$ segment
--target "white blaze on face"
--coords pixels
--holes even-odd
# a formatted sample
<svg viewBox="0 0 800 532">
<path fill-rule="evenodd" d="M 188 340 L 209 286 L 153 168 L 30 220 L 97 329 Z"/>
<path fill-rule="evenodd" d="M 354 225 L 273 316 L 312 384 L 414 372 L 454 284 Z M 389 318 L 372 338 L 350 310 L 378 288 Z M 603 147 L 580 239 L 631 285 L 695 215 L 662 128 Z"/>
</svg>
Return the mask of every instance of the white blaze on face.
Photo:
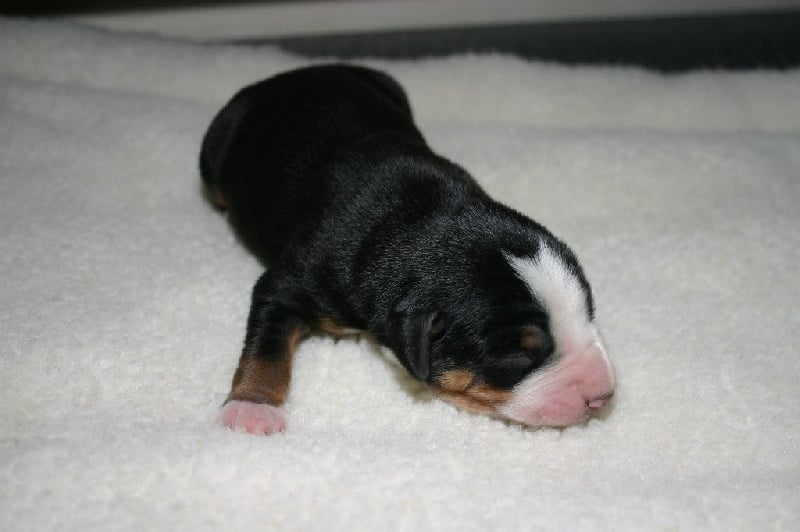
<svg viewBox="0 0 800 532">
<path fill-rule="evenodd" d="M 601 409 L 609 400 L 615 387 L 614 375 L 599 333 L 589 317 L 586 293 L 579 280 L 562 258 L 541 240 L 539 252 L 535 258 L 522 258 L 506 255 L 507 260 L 548 314 L 550 330 L 555 344 L 553 361 L 534 372 L 515 386 L 508 402 L 499 409 L 500 415 L 531 426 L 566 426 L 583 420 L 593 411 Z"/>
</svg>

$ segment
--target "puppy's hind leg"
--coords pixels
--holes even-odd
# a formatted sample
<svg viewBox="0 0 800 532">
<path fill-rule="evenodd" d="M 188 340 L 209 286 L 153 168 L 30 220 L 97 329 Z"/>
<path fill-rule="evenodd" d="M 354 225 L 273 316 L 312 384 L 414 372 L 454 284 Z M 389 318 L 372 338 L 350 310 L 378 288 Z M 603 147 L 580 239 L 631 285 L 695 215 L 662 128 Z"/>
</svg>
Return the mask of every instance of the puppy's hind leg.
<svg viewBox="0 0 800 532">
<path fill-rule="evenodd" d="M 287 397 L 290 383 L 292 358 L 299 342 L 310 330 L 302 319 L 277 297 L 278 283 L 274 282 L 275 277 L 271 271 L 264 274 L 254 288 L 245 344 L 237 369 L 234 375 L 231 390 L 220 413 L 220 422 L 231 429 L 257 434 L 270 434 L 284 431 L 286 427 L 283 405 Z"/>
</svg>

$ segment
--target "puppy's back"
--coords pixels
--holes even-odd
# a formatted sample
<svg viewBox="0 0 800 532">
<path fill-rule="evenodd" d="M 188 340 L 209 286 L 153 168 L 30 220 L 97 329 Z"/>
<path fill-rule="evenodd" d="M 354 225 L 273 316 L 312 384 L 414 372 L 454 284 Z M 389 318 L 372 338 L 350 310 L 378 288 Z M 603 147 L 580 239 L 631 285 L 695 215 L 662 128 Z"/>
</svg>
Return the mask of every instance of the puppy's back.
<svg viewBox="0 0 800 532">
<path fill-rule="evenodd" d="M 280 253 L 292 235 L 296 234 L 308 220 L 308 214 L 319 211 L 330 194 L 325 189 L 332 185 L 324 173 L 341 151 L 363 139 L 376 138 L 383 134 L 399 135 L 424 144 L 422 136 L 413 124 L 411 110 L 403 89 L 388 75 L 367 68 L 347 65 L 322 65 L 286 72 L 246 87 L 237 93 L 214 118 L 203 140 L 200 159 L 201 175 L 215 202 L 228 209 L 231 221 L 244 242 L 263 260 L 268 261 Z"/>
</svg>

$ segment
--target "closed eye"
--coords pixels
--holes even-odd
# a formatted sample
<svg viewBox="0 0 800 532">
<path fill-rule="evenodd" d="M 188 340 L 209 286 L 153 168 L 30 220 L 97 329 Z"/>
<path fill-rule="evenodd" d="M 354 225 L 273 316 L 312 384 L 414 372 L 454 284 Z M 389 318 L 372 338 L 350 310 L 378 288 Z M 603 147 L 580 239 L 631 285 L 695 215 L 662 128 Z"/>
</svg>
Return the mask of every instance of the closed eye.
<svg viewBox="0 0 800 532">
<path fill-rule="evenodd" d="M 525 353 L 521 353 L 517 355 L 511 355 L 491 360 L 491 362 L 484 366 L 484 370 L 481 372 L 483 376 L 489 384 L 505 388 L 509 388 L 515 385 L 528 375 L 535 367 L 537 362 Z"/>
<path fill-rule="evenodd" d="M 429 337 L 431 341 L 435 341 L 443 337 L 445 332 L 447 328 L 447 323 L 441 312 L 437 312 L 432 315 L 429 330 Z"/>
<path fill-rule="evenodd" d="M 530 358 L 523 355 L 516 356 L 508 357 L 499 360 L 497 364 L 500 367 L 509 371 L 513 371 L 526 372 L 531 369 L 535 362 Z"/>
</svg>

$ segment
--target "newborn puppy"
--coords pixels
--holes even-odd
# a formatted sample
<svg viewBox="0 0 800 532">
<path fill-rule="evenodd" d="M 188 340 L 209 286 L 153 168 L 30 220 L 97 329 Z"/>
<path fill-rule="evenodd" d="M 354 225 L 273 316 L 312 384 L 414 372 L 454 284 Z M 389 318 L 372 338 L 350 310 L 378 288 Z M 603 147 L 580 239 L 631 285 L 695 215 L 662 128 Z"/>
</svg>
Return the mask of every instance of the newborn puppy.
<svg viewBox="0 0 800 532">
<path fill-rule="evenodd" d="M 220 419 L 227 427 L 265 435 L 286 429 L 284 405 L 289 387 L 293 353 L 303 337 L 313 329 L 339 335 L 354 330 L 366 331 L 393 354 L 410 373 L 454 405 L 532 426 L 564 426 L 582 421 L 609 402 L 615 387 L 613 372 L 594 322 L 594 308 L 590 286 L 573 252 L 543 226 L 490 198 L 464 169 L 433 152 L 413 122 L 410 106 L 402 88 L 385 73 L 357 66 L 323 65 L 283 73 L 242 89 L 215 117 L 202 142 L 201 173 L 213 202 L 227 210 L 230 223 L 246 245 L 269 267 L 254 286 L 244 348 Z"/>
</svg>

